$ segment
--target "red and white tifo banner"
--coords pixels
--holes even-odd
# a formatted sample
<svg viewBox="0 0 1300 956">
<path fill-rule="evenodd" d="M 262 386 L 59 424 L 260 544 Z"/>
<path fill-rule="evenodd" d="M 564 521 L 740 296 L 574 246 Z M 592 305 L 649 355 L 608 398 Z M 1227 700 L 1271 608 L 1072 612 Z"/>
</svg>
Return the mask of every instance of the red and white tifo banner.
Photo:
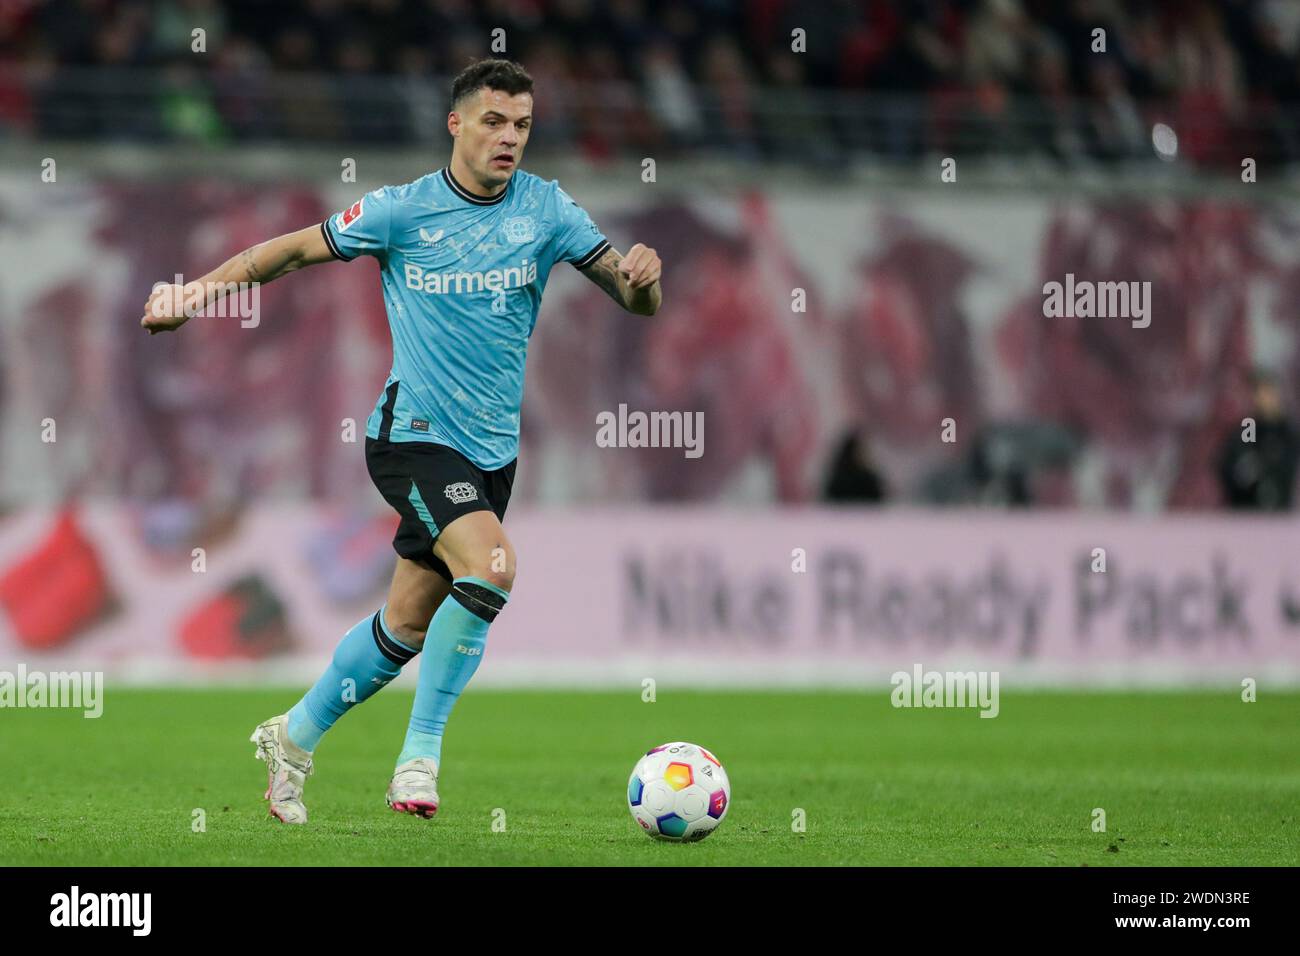
<svg viewBox="0 0 1300 956">
<path fill-rule="evenodd" d="M 1300 521 L 1296 517 L 1166 516 L 1156 518 L 972 511 L 730 510 L 692 508 L 511 512 L 505 525 L 518 553 L 518 575 L 508 606 L 493 626 L 476 684 L 576 686 L 638 683 L 685 685 L 877 685 L 897 671 L 987 669 L 1002 672 L 1004 684 L 1220 684 L 1300 682 Z M 212 519 L 177 506 L 148 509 L 88 504 L 65 510 L 29 509 L 0 518 L 0 668 L 98 669 L 127 681 L 185 682 L 219 680 L 295 683 L 313 678 L 344 632 L 381 606 L 393 566 L 391 514 L 346 514 L 311 506 L 263 507 Z"/>
</svg>

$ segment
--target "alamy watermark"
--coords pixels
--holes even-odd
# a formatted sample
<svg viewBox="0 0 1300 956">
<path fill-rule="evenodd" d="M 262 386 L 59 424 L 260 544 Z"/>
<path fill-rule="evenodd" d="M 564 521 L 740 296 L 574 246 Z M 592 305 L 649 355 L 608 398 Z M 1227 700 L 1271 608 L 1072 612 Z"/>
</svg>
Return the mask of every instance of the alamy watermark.
<svg viewBox="0 0 1300 956">
<path fill-rule="evenodd" d="M 166 318 L 169 310 L 182 308 L 185 315 L 192 317 L 199 315 L 219 318 L 238 317 L 242 328 L 256 328 L 260 323 L 260 282 L 233 282 L 185 283 L 182 274 L 176 274 L 174 285 L 182 288 L 181 296 L 161 297 L 154 301 L 152 308 L 154 318 Z M 170 284 L 159 282 L 154 285 L 153 292 L 167 288 Z"/>
<path fill-rule="evenodd" d="M 17 671 L 0 670 L 0 708 L 57 708 L 82 709 L 86 719 L 99 718 L 103 712 L 103 672 L 28 671 L 25 665 L 19 663 Z"/>
<path fill-rule="evenodd" d="M 598 447 L 647 447 L 658 448 L 662 447 L 685 448 L 685 458 L 700 458 L 703 453 L 704 412 L 654 411 L 649 413 L 638 410 L 629 411 L 626 403 L 618 405 L 617 413 L 605 410 L 596 415 L 597 430 L 596 441 Z"/>
<path fill-rule="evenodd" d="M 68 893 L 56 893 L 51 898 L 50 925 L 56 927 L 130 927 L 133 936 L 149 936 L 151 931 L 152 894 L 148 892 L 98 893 L 82 892 L 79 886 L 73 885 Z"/>
<path fill-rule="evenodd" d="M 912 672 L 898 671 L 891 675 L 890 682 L 894 689 L 891 693 L 891 704 L 896 708 L 922 707 L 927 708 L 979 708 L 981 718 L 995 718 L 999 712 L 999 671 L 980 671 L 954 672 L 924 671 L 922 665 L 917 662 Z"/>
<path fill-rule="evenodd" d="M 1151 322 L 1151 281 L 1106 281 L 1076 280 L 1073 273 L 1066 273 L 1065 282 L 1050 281 L 1043 285 L 1043 316 L 1049 318 L 1129 318 L 1133 328 L 1147 328 Z"/>
</svg>

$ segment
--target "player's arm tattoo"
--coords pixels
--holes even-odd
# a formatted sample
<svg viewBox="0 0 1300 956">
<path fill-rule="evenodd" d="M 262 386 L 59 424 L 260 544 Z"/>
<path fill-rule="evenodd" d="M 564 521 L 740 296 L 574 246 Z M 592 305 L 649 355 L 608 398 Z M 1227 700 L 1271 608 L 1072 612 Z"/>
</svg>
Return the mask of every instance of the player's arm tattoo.
<svg viewBox="0 0 1300 956">
<path fill-rule="evenodd" d="M 253 251 L 251 247 L 242 253 L 242 262 L 247 272 L 248 278 L 253 281 L 260 281 L 262 276 L 257 267 L 253 257 Z"/>
<path fill-rule="evenodd" d="M 597 260 L 580 271 L 590 279 L 615 301 L 626 308 L 628 291 L 617 268 L 623 257 L 615 249 L 609 248 Z"/>
<path fill-rule="evenodd" d="M 633 312 L 642 313 L 648 309 L 652 313 L 657 306 L 658 284 L 633 290 L 628 287 L 625 276 L 617 270 L 624 256 L 611 247 L 594 262 L 580 270 L 617 303 L 625 309 Z"/>
</svg>

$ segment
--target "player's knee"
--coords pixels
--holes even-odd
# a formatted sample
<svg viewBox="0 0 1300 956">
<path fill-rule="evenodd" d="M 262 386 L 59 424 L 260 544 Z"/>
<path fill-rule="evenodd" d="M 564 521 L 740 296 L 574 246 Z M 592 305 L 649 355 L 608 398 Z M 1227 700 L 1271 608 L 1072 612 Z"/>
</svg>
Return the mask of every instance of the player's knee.
<svg viewBox="0 0 1300 956">
<path fill-rule="evenodd" d="M 507 544 L 493 547 L 481 561 L 471 562 L 465 573 L 466 575 L 482 579 L 494 587 L 508 592 L 512 590 L 516 574 L 516 557 L 512 547 Z"/>
<path fill-rule="evenodd" d="M 509 565 L 501 565 L 499 570 L 494 570 L 490 567 L 472 576 L 480 578 L 495 587 L 507 592 L 512 590 L 515 577 L 515 568 L 512 560 Z"/>
<path fill-rule="evenodd" d="M 486 573 L 482 576 L 496 586 L 508 591 L 512 589 L 516 574 L 516 556 L 512 547 L 507 546 L 495 548 L 486 569 Z"/>
</svg>

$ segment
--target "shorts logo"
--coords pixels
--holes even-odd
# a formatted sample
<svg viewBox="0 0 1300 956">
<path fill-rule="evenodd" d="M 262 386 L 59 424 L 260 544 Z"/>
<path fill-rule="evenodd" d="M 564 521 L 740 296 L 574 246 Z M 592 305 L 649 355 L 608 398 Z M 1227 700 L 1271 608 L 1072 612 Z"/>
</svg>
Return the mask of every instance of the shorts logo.
<svg viewBox="0 0 1300 956">
<path fill-rule="evenodd" d="M 348 209 L 341 213 L 340 218 L 339 230 L 344 231 L 354 222 L 361 218 L 363 214 L 363 199 L 356 202 Z"/>
<path fill-rule="evenodd" d="M 478 500 L 477 490 L 470 482 L 457 482 L 445 486 L 444 495 L 455 504 L 465 503 Z"/>
<path fill-rule="evenodd" d="M 414 419 L 411 422 L 411 427 L 412 431 L 429 432 L 429 424 L 428 420 Z"/>
<path fill-rule="evenodd" d="M 535 236 L 534 219 L 528 216 L 512 217 L 504 222 L 503 228 L 507 238 L 510 242 L 518 244 L 532 242 Z"/>
</svg>

